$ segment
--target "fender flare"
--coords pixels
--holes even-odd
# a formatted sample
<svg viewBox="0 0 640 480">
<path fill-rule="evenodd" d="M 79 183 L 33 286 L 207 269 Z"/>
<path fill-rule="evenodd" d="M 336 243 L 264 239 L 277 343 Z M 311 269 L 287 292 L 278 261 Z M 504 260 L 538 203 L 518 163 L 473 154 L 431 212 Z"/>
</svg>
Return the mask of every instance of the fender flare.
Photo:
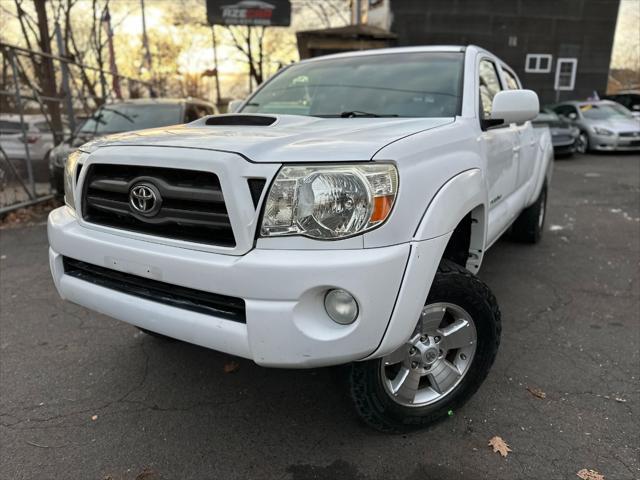
<svg viewBox="0 0 640 480">
<path fill-rule="evenodd" d="M 432 199 L 424 213 L 414 235 L 414 241 L 420 241 L 427 240 L 451 233 L 465 216 L 471 213 L 472 217 L 472 226 L 469 259 L 465 267 L 475 274 L 480 268 L 486 244 L 488 194 L 484 177 L 480 168 L 473 168 L 460 173 L 448 180 L 438 191 Z"/>
</svg>

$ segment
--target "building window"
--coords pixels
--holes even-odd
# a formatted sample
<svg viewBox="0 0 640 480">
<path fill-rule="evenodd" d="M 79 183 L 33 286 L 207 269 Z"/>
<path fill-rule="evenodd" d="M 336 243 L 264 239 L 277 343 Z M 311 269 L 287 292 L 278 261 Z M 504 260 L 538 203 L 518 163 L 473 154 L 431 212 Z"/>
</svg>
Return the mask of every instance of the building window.
<svg viewBox="0 0 640 480">
<path fill-rule="evenodd" d="M 577 66 L 577 58 L 558 58 L 556 69 L 555 84 L 554 86 L 555 90 L 565 90 L 569 91 L 574 89 Z"/>
<path fill-rule="evenodd" d="M 552 59 L 552 55 L 548 54 L 527 54 L 526 58 L 525 67 L 525 72 L 532 73 L 547 73 L 551 71 Z"/>
</svg>

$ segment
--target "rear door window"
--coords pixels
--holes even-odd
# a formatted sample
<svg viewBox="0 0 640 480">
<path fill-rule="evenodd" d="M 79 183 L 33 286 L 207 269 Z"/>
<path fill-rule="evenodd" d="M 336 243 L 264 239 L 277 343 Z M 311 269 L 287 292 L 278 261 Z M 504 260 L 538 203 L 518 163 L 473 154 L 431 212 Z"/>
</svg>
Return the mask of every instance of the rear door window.
<svg viewBox="0 0 640 480">
<path fill-rule="evenodd" d="M 479 70 L 480 102 L 481 112 L 481 119 L 489 119 L 491 114 L 493 97 L 501 90 L 500 82 L 495 63 L 487 59 L 485 59 L 480 61 Z"/>
<path fill-rule="evenodd" d="M 506 69 L 503 68 L 504 79 L 505 79 L 507 89 L 514 90 L 520 89 L 521 88 L 517 79 L 514 74 L 510 71 Z"/>
</svg>

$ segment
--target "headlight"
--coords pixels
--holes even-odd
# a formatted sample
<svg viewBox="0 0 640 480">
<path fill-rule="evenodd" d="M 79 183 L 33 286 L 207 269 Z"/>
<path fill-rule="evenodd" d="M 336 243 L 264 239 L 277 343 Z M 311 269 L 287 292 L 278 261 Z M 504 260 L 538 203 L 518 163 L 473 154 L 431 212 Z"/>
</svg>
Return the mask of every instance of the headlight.
<svg viewBox="0 0 640 480">
<path fill-rule="evenodd" d="M 353 236 L 381 225 L 388 217 L 393 207 L 398 189 L 398 176 L 396 168 L 389 164 L 358 164 L 356 165 L 308 166 L 286 166 L 281 169 L 271 187 L 265 204 L 261 231 L 261 236 L 301 235 L 317 239 L 329 240 Z"/>
<path fill-rule="evenodd" d="M 607 136 L 611 136 L 614 135 L 614 132 L 605 128 L 597 127 L 593 127 L 594 132 L 599 135 Z"/>
<path fill-rule="evenodd" d="M 65 203 L 71 208 L 75 210 L 75 199 L 74 195 L 75 183 L 75 179 L 78 161 L 82 154 L 81 152 L 75 151 L 68 156 L 65 167 L 64 180 Z"/>
<path fill-rule="evenodd" d="M 66 144 L 64 144 L 56 147 L 52 150 L 51 155 L 51 162 L 54 166 L 59 167 L 64 167 L 67 158 L 71 152 L 72 148 Z"/>
</svg>

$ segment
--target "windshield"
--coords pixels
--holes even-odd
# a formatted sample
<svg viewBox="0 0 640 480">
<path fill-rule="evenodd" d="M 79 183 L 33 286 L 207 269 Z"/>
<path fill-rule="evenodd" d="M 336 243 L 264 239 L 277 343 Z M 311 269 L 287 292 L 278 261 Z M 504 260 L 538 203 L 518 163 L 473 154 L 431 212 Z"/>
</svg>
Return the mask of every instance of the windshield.
<svg viewBox="0 0 640 480">
<path fill-rule="evenodd" d="M 586 104 L 586 105 L 579 106 L 583 116 L 588 119 L 592 119 L 601 120 L 613 118 L 633 118 L 631 112 L 621 105 L 615 104 Z"/>
<path fill-rule="evenodd" d="M 104 134 L 121 132 L 165 126 L 181 123 L 181 108 L 179 104 L 115 104 L 101 107 L 91 117 L 86 120 L 79 130 L 80 133 Z"/>
<path fill-rule="evenodd" d="M 305 115 L 326 117 L 357 116 L 440 117 L 450 117 L 460 114 L 462 87 L 463 53 L 418 52 L 414 53 L 371 55 L 329 59 L 293 65 L 277 75 L 253 96 L 241 111 L 245 113 L 271 113 Z"/>
</svg>

